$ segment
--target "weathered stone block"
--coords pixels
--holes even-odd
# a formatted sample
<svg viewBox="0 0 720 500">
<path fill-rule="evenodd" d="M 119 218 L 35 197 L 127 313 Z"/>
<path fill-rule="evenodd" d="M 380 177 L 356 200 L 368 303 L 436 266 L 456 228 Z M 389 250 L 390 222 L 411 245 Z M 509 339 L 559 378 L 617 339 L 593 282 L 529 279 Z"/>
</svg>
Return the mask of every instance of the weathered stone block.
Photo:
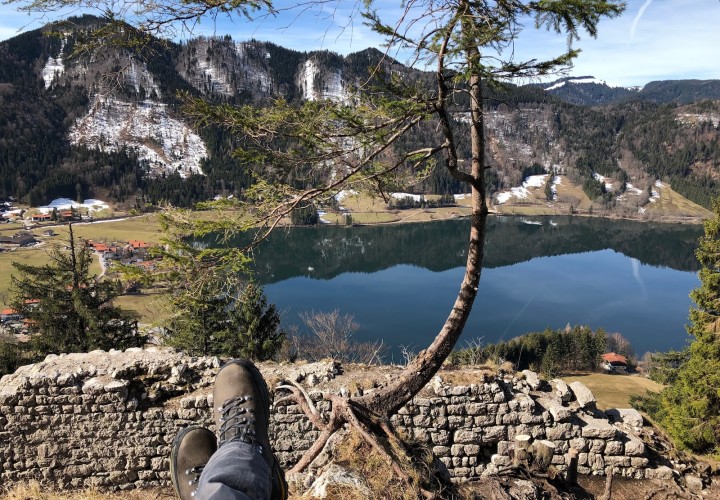
<svg viewBox="0 0 720 500">
<path fill-rule="evenodd" d="M 670 467 L 664 466 L 660 466 L 656 468 L 650 468 L 645 470 L 645 477 L 648 479 L 658 479 L 663 480 L 672 479 L 674 475 L 673 471 Z"/>
<path fill-rule="evenodd" d="M 482 435 L 480 431 L 466 430 L 457 430 L 454 434 L 454 442 L 463 444 L 476 443 L 481 441 Z M 486 429 L 492 429 L 491 427 Z"/>
<path fill-rule="evenodd" d="M 433 453 L 435 456 L 440 458 L 448 456 L 451 454 L 451 448 L 446 446 L 434 446 L 432 449 Z"/>
<path fill-rule="evenodd" d="M 631 465 L 631 461 L 630 457 L 622 456 L 607 456 L 607 454 L 604 458 L 605 463 L 607 466 L 622 467 L 628 467 Z"/>
<path fill-rule="evenodd" d="M 578 381 L 574 381 L 569 385 L 578 403 L 582 407 L 589 407 L 594 408 L 596 403 L 596 399 L 592 393 L 585 385 Z"/>
<path fill-rule="evenodd" d="M 645 446 L 642 440 L 634 436 L 629 436 L 628 434 L 627 439 L 628 439 L 625 443 L 625 454 L 629 456 L 643 456 L 645 453 Z"/>
<path fill-rule="evenodd" d="M 561 423 L 555 425 L 551 427 L 546 427 L 546 435 L 547 439 L 555 441 L 556 440 L 565 440 L 569 439 L 572 435 L 572 425 L 568 423 Z"/>
<path fill-rule="evenodd" d="M 644 420 L 641 414 L 636 409 L 610 409 L 605 411 L 605 414 L 614 422 L 620 422 L 629 425 L 629 426 L 638 429 L 643 427 Z"/>
<path fill-rule="evenodd" d="M 495 442 L 507 439 L 507 430 L 505 426 L 495 426 L 491 427 L 487 427 L 483 428 L 483 442 Z"/>
<path fill-rule="evenodd" d="M 577 416 L 580 423 L 582 437 L 590 438 L 611 439 L 615 437 L 617 431 L 616 428 L 604 420 L 597 419 L 587 415 L 578 414 Z"/>
<path fill-rule="evenodd" d="M 538 390 L 541 386 L 541 379 L 537 373 L 529 370 L 523 370 L 522 373 L 525 377 L 525 381 L 532 390 Z"/>
<path fill-rule="evenodd" d="M 624 452 L 624 446 L 622 442 L 617 440 L 610 440 L 606 442 L 605 450 L 604 451 L 605 455 L 622 455 Z"/>
</svg>

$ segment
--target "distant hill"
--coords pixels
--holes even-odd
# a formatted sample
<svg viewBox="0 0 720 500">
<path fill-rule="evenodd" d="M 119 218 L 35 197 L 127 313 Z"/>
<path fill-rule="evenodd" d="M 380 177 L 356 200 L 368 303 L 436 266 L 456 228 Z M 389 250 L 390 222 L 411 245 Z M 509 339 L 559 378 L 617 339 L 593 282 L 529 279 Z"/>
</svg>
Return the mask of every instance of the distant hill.
<svg viewBox="0 0 720 500">
<path fill-rule="evenodd" d="M 549 83 L 530 84 L 529 86 L 539 88 L 567 103 L 585 106 L 594 106 L 621 103 L 638 100 L 648 101 L 660 104 L 676 103 L 681 104 L 688 104 L 705 100 L 720 100 L 720 80 L 685 80 L 653 81 L 640 88 L 636 87 L 630 88 L 609 86 L 606 82 L 591 76 L 565 77 Z"/>
<path fill-rule="evenodd" d="M 236 41 L 229 37 L 199 37 L 180 44 L 152 39 L 143 50 L 105 46 L 74 56 L 74 46 L 104 24 L 99 18 L 83 16 L 20 35 L 0 43 L 0 198 L 12 196 L 37 206 L 57 197 L 106 199 L 137 207 L 167 201 L 184 207 L 222 193 L 240 194 L 249 183 L 251 165 L 243 164 L 231 155 L 237 140 L 221 128 L 211 127 L 198 130 L 182 115 L 178 92 L 236 105 L 263 106 L 279 96 L 292 103 L 308 100 L 331 99 L 352 104 L 350 95 L 369 69 L 381 62 L 386 74 L 400 75 L 408 81 L 432 81 L 433 74 L 410 69 L 371 48 L 344 57 L 328 51 L 301 52 L 258 40 Z M 706 207 L 720 191 L 720 81 L 687 80 L 650 83 L 641 89 L 612 88 L 600 79 L 587 76 L 564 78 L 551 83 L 488 89 L 486 122 L 490 190 L 496 192 L 520 186 L 528 175 L 551 171 L 563 175 L 564 182 L 577 187 L 595 207 L 627 214 L 653 208 L 653 189 L 658 180 L 671 184 L 673 191 Z M 464 187 L 439 168 L 405 190 L 439 194 L 460 192 Z M 437 124 L 429 120 L 396 146 L 415 149 L 426 145 L 437 132 Z M 456 122 L 464 121 L 463 96 L 457 96 Z M 460 154 L 468 156 L 468 141 L 459 141 Z"/>
<path fill-rule="evenodd" d="M 638 94 L 637 89 L 630 89 L 622 87 L 611 87 L 604 81 L 591 76 L 582 76 L 580 77 L 567 77 L 559 79 L 553 82 L 542 84 L 532 84 L 532 86 L 540 88 L 561 100 L 568 103 L 577 105 L 588 106 L 601 105 L 620 102 Z"/>
</svg>

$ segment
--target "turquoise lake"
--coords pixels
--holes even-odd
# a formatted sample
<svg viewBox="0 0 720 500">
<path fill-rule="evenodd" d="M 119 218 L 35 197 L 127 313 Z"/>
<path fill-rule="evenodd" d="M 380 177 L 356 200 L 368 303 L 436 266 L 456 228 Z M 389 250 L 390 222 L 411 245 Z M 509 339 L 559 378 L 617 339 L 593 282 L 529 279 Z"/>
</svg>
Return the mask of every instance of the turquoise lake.
<svg viewBox="0 0 720 500">
<path fill-rule="evenodd" d="M 694 252 L 703 227 L 694 225 L 660 224 L 573 217 L 493 217 L 489 220 L 484 267 L 473 311 L 458 346 L 470 339 L 481 338 L 486 344 L 506 340 L 525 333 L 580 324 L 622 334 L 630 340 L 637 353 L 682 348 L 689 338 L 685 331 L 690 304 L 689 294 L 699 283 Z M 277 231 L 256 253 L 256 267 L 268 298 L 283 312 L 285 325 L 302 325 L 298 312 L 339 310 L 352 315 L 360 327 L 357 340 L 383 339 L 390 348 L 387 361 L 400 361 L 400 345 L 418 351 L 433 339 L 454 302 L 464 268 L 468 223 L 465 219 L 439 222 L 351 228 L 328 226 Z"/>
</svg>

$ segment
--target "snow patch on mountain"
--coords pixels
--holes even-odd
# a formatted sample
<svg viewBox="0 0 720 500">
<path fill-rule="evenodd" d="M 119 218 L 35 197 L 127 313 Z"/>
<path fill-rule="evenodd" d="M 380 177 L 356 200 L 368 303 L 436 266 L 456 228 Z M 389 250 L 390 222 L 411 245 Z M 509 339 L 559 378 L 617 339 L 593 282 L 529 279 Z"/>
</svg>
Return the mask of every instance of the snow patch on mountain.
<svg viewBox="0 0 720 500">
<path fill-rule="evenodd" d="M 609 178 L 595 172 L 593 172 L 593 175 L 594 179 L 602 183 L 607 191 L 613 191 L 613 183 L 612 179 Z"/>
<path fill-rule="evenodd" d="M 69 136 L 71 143 L 77 145 L 95 146 L 106 151 L 117 151 L 124 147 L 136 150 L 141 160 L 147 160 L 152 170 L 178 172 L 183 178 L 194 173 L 201 173 L 200 162 L 207 154 L 207 150 L 201 138 L 182 122 L 170 116 L 167 106 L 152 101 L 134 102 L 123 101 L 114 97 L 96 95 L 92 100 L 89 112 L 77 121 L 71 129 Z"/>
<path fill-rule="evenodd" d="M 720 114 L 711 112 L 705 113 L 678 113 L 676 119 L 678 121 L 685 124 L 698 125 L 704 122 L 710 122 L 714 127 L 718 127 L 720 124 Z"/>
<path fill-rule="evenodd" d="M 590 84 L 607 85 L 606 81 L 591 77 L 581 77 L 577 78 L 573 78 L 559 82 L 554 84 L 549 87 L 545 88 L 545 91 L 553 90 L 561 87 L 567 84 Z"/>
<path fill-rule="evenodd" d="M 535 175 L 527 177 L 522 186 L 514 187 L 507 191 L 503 191 L 496 195 L 497 203 L 500 204 L 504 204 L 512 198 L 525 199 L 530 196 L 530 192 L 529 188 L 539 188 L 543 186 L 548 174 L 544 174 L 542 175 Z"/>
<path fill-rule="evenodd" d="M 401 200 L 406 198 L 410 198 L 414 200 L 416 202 L 420 202 L 424 200 L 424 195 L 420 195 L 408 193 L 396 192 L 398 193 L 391 193 L 390 195 L 392 198 Z"/>
<path fill-rule="evenodd" d="M 212 91 L 228 96 L 233 95 L 233 90 L 225 72 L 217 69 L 210 61 L 203 59 L 199 59 L 197 63 L 198 69 L 202 72 L 203 80 L 206 80 L 210 85 Z"/>
<path fill-rule="evenodd" d="M 67 39 L 63 38 L 59 52 L 57 57 L 49 56 L 47 61 L 42 71 L 42 76 L 45 83 L 45 88 L 48 89 L 54 80 L 64 73 L 65 69 L 62 56 L 66 43 Z"/>
<path fill-rule="evenodd" d="M 133 87 L 136 93 L 140 93 L 140 89 L 143 88 L 147 93 L 152 89 L 156 94 L 158 98 L 162 95 L 159 87 L 155 82 L 153 77 L 148 70 L 146 65 L 143 63 L 138 63 L 131 57 L 129 67 L 126 67 L 123 72 L 125 83 Z"/>
<path fill-rule="evenodd" d="M 316 60 L 311 58 L 304 63 L 299 72 L 298 79 L 305 100 L 313 101 L 325 99 L 329 99 L 338 102 L 346 102 L 348 99 L 348 93 L 343 81 L 341 72 L 327 72 L 323 74 Z"/>
</svg>

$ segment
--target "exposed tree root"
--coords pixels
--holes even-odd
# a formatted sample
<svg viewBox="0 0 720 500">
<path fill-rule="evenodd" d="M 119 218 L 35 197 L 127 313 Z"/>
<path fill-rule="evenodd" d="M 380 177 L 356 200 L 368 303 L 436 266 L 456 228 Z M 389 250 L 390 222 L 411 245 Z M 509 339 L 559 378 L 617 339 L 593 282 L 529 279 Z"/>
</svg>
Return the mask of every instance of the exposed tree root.
<svg viewBox="0 0 720 500">
<path fill-rule="evenodd" d="M 362 439 L 383 458 L 392 469 L 397 477 L 425 498 L 437 498 L 436 494 L 424 488 L 408 473 L 403 465 L 412 466 L 413 460 L 405 443 L 397 434 L 388 420 L 382 416 L 374 415 L 351 399 L 332 395 L 327 398 L 332 404 L 332 410 L 326 422 L 305 390 L 296 383 L 282 382 L 277 389 L 290 391 L 290 395 L 277 400 L 276 405 L 286 404 L 292 402 L 298 404 L 311 421 L 322 433 L 288 473 L 299 473 L 305 471 L 321 452 L 332 435 L 346 425 L 355 430 Z M 387 447 L 379 436 L 387 437 Z"/>
</svg>

